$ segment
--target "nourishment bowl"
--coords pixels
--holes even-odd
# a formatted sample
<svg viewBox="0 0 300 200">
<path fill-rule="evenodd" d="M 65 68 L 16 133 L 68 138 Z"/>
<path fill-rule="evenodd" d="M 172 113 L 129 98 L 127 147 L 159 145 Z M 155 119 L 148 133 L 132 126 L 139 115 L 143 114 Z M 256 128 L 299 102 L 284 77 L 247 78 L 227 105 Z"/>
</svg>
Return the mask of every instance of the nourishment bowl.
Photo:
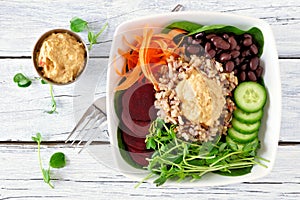
<svg viewBox="0 0 300 200">
<path fill-rule="evenodd" d="M 82 39 L 78 35 L 71 31 L 63 29 L 54 29 L 45 33 L 39 38 L 34 47 L 32 57 L 34 66 L 37 72 L 41 78 L 50 83 L 57 85 L 64 85 L 72 83 L 80 77 L 87 65 L 88 59 L 88 49 L 86 45 Z"/>
<path fill-rule="evenodd" d="M 180 21 L 188 21 L 204 25 L 223 24 L 237 27 L 242 30 L 248 30 L 252 27 L 256 27 L 260 29 L 264 38 L 264 42 L 263 53 L 260 58 L 264 69 L 263 78 L 267 93 L 267 101 L 264 108 L 264 115 L 261 122 L 261 126 L 259 130 L 259 138 L 261 143 L 261 147 L 258 151 L 257 155 L 270 161 L 265 163 L 268 167 L 266 168 L 256 165 L 252 169 L 251 173 L 240 176 L 222 176 L 217 174 L 211 173 L 206 174 L 199 180 L 193 182 L 187 181 L 179 183 L 185 185 L 209 186 L 220 185 L 249 181 L 265 176 L 271 171 L 274 164 L 279 139 L 281 115 L 281 87 L 278 57 L 272 30 L 268 24 L 261 20 L 253 18 L 229 14 L 210 12 L 180 12 L 176 13 L 169 13 L 145 17 L 128 21 L 119 25 L 115 32 L 111 49 L 108 68 L 107 89 L 107 105 L 108 127 L 113 153 L 115 160 L 117 169 L 126 175 L 138 181 L 143 180 L 148 173 L 147 170 L 137 169 L 124 160 L 124 156 L 122 152 L 119 148 L 118 139 L 118 132 L 119 118 L 115 111 L 116 102 L 114 102 L 115 93 L 115 89 L 120 80 L 120 76 L 116 72 L 117 68 L 120 72 L 125 63 L 124 59 L 118 55 L 118 49 L 127 50 L 128 46 L 124 41 L 123 36 L 127 39 L 130 44 L 133 40 L 135 35 L 142 36 L 145 26 L 152 28 L 158 33 L 165 27 L 173 22 Z M 176 181 L 168 181 L 167 184 L 178 184 Z"/>
</svg>

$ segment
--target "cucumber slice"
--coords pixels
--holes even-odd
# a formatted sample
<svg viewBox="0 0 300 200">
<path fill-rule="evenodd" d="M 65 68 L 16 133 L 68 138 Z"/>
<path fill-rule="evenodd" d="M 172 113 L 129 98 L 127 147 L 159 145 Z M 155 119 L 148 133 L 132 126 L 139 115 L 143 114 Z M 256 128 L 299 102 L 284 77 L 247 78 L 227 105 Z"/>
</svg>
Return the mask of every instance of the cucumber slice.
<svg viewBox="0 0 300 200">
<path fill-rule="evenodd" d="M 233 128 L 229 128 L 228 131 L 228 135 L 235 141 L 239 143 L 244 143 L 242 144 L 247 143 L 253 141 L 258 135 L 258 131 L 256 131 L 250 134 L 245 134 L 238 131 Z"/>
<path fill-rule="evenodd" d="M 262 109 L 266 102 L 267 96 L 267 95 L 266 91 L 264 87 L 258 83 L 254 82 L 244 82 L 240 84 L 239 84 L 235 90 L 234 93 L 234 99 L 237 106 L 242 110 L 246 112 L 256 112 L 261 109 Z"/>
<path fill-rule="evenodd" d="M 246 123 L 254 123 L 260 120 L 263 116 L 263 111 L 261 108 L 259 111 L 250 113 L 245 112 L 242 110 L 238 108 L 235 110 L 234 110 L 233 114 L 236 119 L 241 122 Z"/>
<path fill-rule="evenodd" d="M 259 130 L 261 123 L 262 122 L 258 121 L 252 124 L 249 124 L 241 122 L 234 118 L 233 118 L 231 122 L 234 129 L 238 131 L 239 132 L 246 134 L 250 134 L 254 132 Z"/>
<path fill-rule="evenodd" d="M 236 142 L 228 135 L 227 137 L 226 135 L 226 142 L 230 148 L 234 151 L 239 151 L 244 150 L 245 146 L 247 148 L 249 146 L 253 146 L 255 147 L 255 151 L 259 146 L 259 140 L 257 136 L 253 141 L 252 141 L 249 143 L 243 144 Z"/>
</svg>

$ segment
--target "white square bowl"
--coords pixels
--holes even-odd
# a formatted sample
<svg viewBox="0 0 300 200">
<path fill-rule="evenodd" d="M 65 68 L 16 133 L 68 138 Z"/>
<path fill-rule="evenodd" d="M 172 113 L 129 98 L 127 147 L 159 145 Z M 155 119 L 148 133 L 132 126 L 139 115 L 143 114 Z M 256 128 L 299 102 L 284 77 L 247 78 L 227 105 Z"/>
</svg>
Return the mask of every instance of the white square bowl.
<svg viewBox="0 0 300 200">
<path fill-rule="evenodd" d="M 261 57 L 261 61 L 264 67 L 264 74 L 263 76 L 268 95 L 268 99 L 265 108 L 264 116 L 262 120 L 262 125 L 260 129 L 259 136 L 261 143 L 261 147 L 258 152 L 258 156 L 268 159 L 271 162 L 267 163 L 268 168 L 255 165 L 250 173 L 242 176 L 233 177 L 223 176 L 211 173 L 203 176 L 200 180 L 193 182 L 184 182 L 180 183 L 169 181 L 165 184 L 177 184 L 191 186 L 212 186 L 229 184 L 250 181 L 265 176 L 272 170 L 275 160 L 280 131 L 281 115 L 281 84 L 278 57 L 274 37 L 271 29 L 269 25 L 263 21 L 258 19 L 236 15 L 212 12 L 187 12 L 166 13 L 158 15 L 154 15 L 125 22 L 118 26 L 115 31 L 110 54 L 110 58 L 108 66 L 107 91 L 107 104 L 108 128 L 110 135 L 110 140 L 112 147 L 112 153 L 116 162 L 116 168 L 125 175 L 139 181 L 146 176 L 148 172 L 144 170 L 136 169 L 129 165 L 122 157 L 118 148 L 117 129 L 119 121 L 114 110 L 114 90 L 121 78 L 115 72 L 113 61 L 116 60 L 116 66 L 120 69 L 124 63 L 124 59 L 115 59 L 115 56 L 118 55 L 118 48 L 125 50 L 129 48 L 122 42 L 122 37 L 125 36 L 129 42 L 133 41 L 133 35 L 142 35 L 142 31 L 145 26 L 152 27 L 158 27 L 162 28 L 173 22 L 186 20 L 204 25 L 223 24 L 235 26 L 243 30 L 247 30 L 253 27 L 258 27 L 262 32 L 264 36 L 264 46 L 263 53 Z"/>
</svg>

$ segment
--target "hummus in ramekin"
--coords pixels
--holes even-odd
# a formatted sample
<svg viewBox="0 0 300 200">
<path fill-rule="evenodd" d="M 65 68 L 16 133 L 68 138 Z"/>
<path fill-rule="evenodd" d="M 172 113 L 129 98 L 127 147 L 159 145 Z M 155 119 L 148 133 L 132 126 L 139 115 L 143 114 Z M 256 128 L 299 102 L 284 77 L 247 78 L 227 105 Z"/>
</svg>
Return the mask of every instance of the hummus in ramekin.
<svg viewBox="0 0 300 200">
<path fill-rule="evenodd" d="M 35 46 L 33 53 L 33 61 L 36 69 L 38 73 L 42 78 L 51 83 L 62 85 L 71 83 L 75 81 L 83 71 L 87 63 L 87 48 L 81 38 L 76 34 L 70 31 L 62 29 L 56 29 L 48 32 L 43 35 L 38 41 Z"/>
</svg>

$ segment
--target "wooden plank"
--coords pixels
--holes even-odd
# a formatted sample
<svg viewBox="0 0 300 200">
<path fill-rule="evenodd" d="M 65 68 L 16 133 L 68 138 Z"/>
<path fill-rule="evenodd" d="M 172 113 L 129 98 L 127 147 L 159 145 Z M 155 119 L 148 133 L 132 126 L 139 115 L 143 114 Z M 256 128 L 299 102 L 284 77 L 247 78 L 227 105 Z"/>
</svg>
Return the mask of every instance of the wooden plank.
<svg viewBox="0 0 300 200">
<path fill-rule="evenodd" d="M 72 17 L 77 16 L 81 17 L 91 22 L 96 21 L 101 22 L 92 24 L 93 30 L 99 30 L 103 20 L 108 18 L 110 26 L 103 36 L 99 39 L 101 44 L 95 46 L 90 56 L 108 56 L 113 33 L 117 25 L 126 20 L 149 15 L 168 12 L 178 3 L 174 0 L 166 1 L 157 1 L 150 3 L 145 0 L 137 0 L 128 2 L 127 0 L 109 1 L 108 0 L 97 2 L 90 0 L 85 1 L 75 0 L 70 3 L 63 1 L 33 1 L 24 3 L 22 0 L 14 0 L 12 1 L 1 1 L 0 4 L 0 56 L 31 56 L 31 52 L 34 44 L 39 36 L 47 30 L 55 28 L 64 28 L 69 29 L 69 22 Z M 270 24 L 273 29 L 280 57 L 300 57 L 300 5 L 299 1 L 293 0 L 288 1 L 274 0 L 268 0 L 264 1 L 256 0 L 248 1 L 244 2 L 240 1 L 234 1 L 223 3 L 219 3 L 214 0 L 209 0 L 199 3 L 194 1 L 182 0 L 180 3 L 185 6 L 185 10 L 192 11 L 213 11 L 231 13 L 260 18 Z M 86 32 L 82 34 L 86 42 L 87 41 Z"/>
<path fill-rule="evenodd" d="M 107 59 L 90 59 L 89 65 L 86 71 L 76 84 L 72 84 L 67 86 L 54 86 L 54 93 L 56 97 L 58 114 L 49 115 L 43 111 L 51 109 L 51 103 L 48 85 L 43 85 L 36 81 L 28 88 L 18 88 L 12 80 L 13 76 L 18 72 L 23 72 L 32 77 L 37 76 L 30 59 L 2 59 L 0 63 L 0 69 L 6 69 L 1 72 L 0 76 L 1 88 L 0 97 L 1 101 L 0 108 L 0 141 L 30 141 L 30 137 L 37 132 L 41 132 L 45 135 L 45 139 L 51 141 L 60 141 L 65 139 L 85 110 L 92 102 L 96 97 L 105 95 L 105 77 L 100 81 L 100 77 L 107 65 Z M 295 130 L 300 130 L 300 125 L 298 121 L 300 117 L 300 106 L 298 101 L 300 94 L 299 80 L 298 59 L 280 59 L 282 88 L 282 117 L 280 141 L 300 142 L 300 136 Z"/>
<path fill-rule="evenodd" d="M 174 196 L 179 199 L 194 198 L 200 197 L 202 199 L 236 199 L 236 195 L 241 199 L 250 199 L 259 197 L 259 199 L 299 199 L 300 195 L 299 189 L 300 175 L 300 159 L 298 155 L 300 154 L 300 145 L 288 146 L 280 146 L 278 150 L 277 159 L 273 170 L 270 174 L 263 178 L 250 182 L 225 186 L 207 187 L 199 187 L 169 186 L 157 187 L 149 183 L 142 184 L 138 189 L 134 189 L 136 182 L 124 176 L 120 173 L 112 170 L 99 163 L 85 150 L 79 156 L 75 150 L 62 145 L 48 146 L 42 145 L 41 152 L 45 166 L 51 154 L 57 151 L 61 151 L 65 153 L 68 159 L 68 163 L 67 167 L 57 170 L 53 170 L 52 176 L 55 180 L 53 182 L 55 189 L 50 189 L 42 180 L 37 158 L 36 145 L 8 145 L 2 144 L 0 147 L 0 199 L 88 199 L 139 199 L 143 198 L 166 199 L 174 199 Z"/>
</svg>

